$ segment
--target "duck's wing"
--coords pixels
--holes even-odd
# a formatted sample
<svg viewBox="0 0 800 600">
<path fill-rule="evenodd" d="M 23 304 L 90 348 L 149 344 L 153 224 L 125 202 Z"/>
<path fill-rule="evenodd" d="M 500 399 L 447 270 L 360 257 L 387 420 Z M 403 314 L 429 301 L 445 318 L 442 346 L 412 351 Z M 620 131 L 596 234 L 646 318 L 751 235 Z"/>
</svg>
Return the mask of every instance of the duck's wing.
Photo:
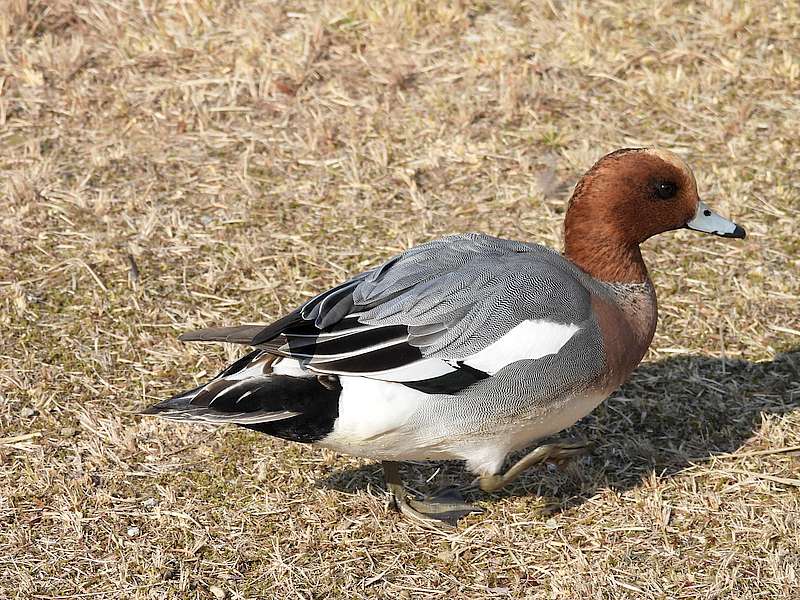
<svg viewBox="0 0 800 600">
<path fill-rule="evenodd" d="M 320 295 L 271 325 L 209 330 L 182 336 L 183 341 L 219 339 L 244 342 L 298 362 L 303 369 L 320 374 L 352 375 L 399 382 L 426 391 L 452 393 L 494 373 L 514 361 L 556 353 L 589 316 L 589 295 L 574 267 L 557 253 L 542 246 L 504 240 L 477 233 L 447 237 L 418 246 Z"/>
</svg>

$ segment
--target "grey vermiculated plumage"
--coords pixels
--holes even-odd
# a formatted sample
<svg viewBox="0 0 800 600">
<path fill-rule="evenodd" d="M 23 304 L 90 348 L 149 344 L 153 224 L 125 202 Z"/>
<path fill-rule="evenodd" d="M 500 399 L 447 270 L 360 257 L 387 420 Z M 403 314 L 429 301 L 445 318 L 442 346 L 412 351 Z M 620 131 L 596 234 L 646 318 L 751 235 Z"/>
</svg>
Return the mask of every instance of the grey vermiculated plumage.
<svg viewBox="0 0 800 600">
<path fill-rule="evenodd" d="M 480 234 L 464 234 L 443 238 L 412 248 L 381 265 L 313 298 L 285 317 L 263 328 L 248 341 L 254 346 L 278 349 L 281 355 L 302 357 L 315 371 L 342 374 L 368 372 L 377 357 L 376 350 L 382 344 L 403 345 L 392 355 L 394 359 L 410 363 L 428 357 L 456 360 L 472 355 L 496 341 L 517 324 L 527 319 L 543 319 L 558 323 L 576 323 L 585 320 L 588 310 L 588 292 L 582 281 L 583 275 L 555 251 L 539 245 L 506 240 Z M 254 330 L 249 326 L 229 333 L 225 327 L 188 334 L 184 339 L 244 340 Z M 356 354 L 348 347 L 349 363 L 330 362 L 342 354 L 341 345 L 354 343 L 353 334 L 365 335 L 368 330 L 370 346 L 364 345 L 364 361 L 351 360 Z M 312 356 L 307 353 L 311 343 L 306 339 L 321 334 Z M 405 333 L 398 333 L 398 326 L 406 327 Z M 277 338 L 288 343 L 281 348 Z M 324 338 L 324 347 L 318 344 Z"/>
<path fill-rule="evenodd" d="M 369 276 L 359 283 L 353 292 L 355 307 L 370 306 L 359 318 L 362 323 L 382 325 L 406 325 L 409 329 L 409 343 L 420 348 L 423 355 L 449 359 L 460 359 L 476 353 L 496 341 L 517 324 L 527 319 L 544 319 L 559 323 L 575 323 L 587 318 L 589 292 L 576 278 L 576 270 L 557 253 L 543 246 L 505 240 L 479 234 L 466 234 L 443 238 L 408 250 L 385 272 Z"/>
<path fill-rule="evenodd" d="M 285 317 L 265 327 L 251 326 L 212 328 L 184 334 L 181 340 L 220 341 L 247 343 L 272 350 L 279 354 L 301 358 L 316 371 L 340 374 L 368 372 L 377 357 L 376 350 L 381 344 L 403 346 L 405 354 L 392 352 L 395 361 L 411 363 L 424 357 L 458 360 L 476 353 L 496 341 L 517 324 L 527 319 L 543 319 L 558 323 L 577 323 L 586 319 L 589 303 L 583 275 L 555 251 L 539 245 L 501 239 L 481 234 L 470 233 L 445 237 L 413 248 L 313 298 Z M 352 346 L 362 339 L 366 342 L 362 361 L 354 361 Z M 332 359 L 343 354 L 352 358 L 346 364 Z"/>
</svg>

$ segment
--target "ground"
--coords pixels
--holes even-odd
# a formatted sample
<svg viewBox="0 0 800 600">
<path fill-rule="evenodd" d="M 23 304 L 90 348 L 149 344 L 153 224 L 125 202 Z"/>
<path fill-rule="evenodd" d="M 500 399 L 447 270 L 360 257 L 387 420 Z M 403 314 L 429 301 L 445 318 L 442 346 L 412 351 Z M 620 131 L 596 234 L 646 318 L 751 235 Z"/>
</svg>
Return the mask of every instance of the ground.
<svg viewBox="0 0 800 600">
<path fill-rule="evenodd" d="M 302 2 L 176 0 L 5 0 L 0 9 L 0 597 L 25 599 L 88 598 L 568 598 L 797 598 L 800 584 L 800 187 L 800 6 L 796 1 L 473 2 L 357 0 Z M 313 294 L 408 247 L 447 233 L 477 231 L 559 247 L 564 206 L 579 175 L 601 155 L 616 148 L 655 144 L 677 151 L 694 167 L 703 199 L 748 229 L 748 240 L 728 240 L 682 230 L 648 241 L 643 250 L 659 294 L 660 322 L 651 350 L 628 384 L 565 435 L 594 440 L 593 454 L 565 468 L 535 468 L 503 494 L 469 494 L 486 512 L 461 521 L 455 530 L 430 530 L 389 511 L 379 465 L 235 429 L 177 425 L 136 415 L 145 406 L 207 379 L 243 349 L 177 342 L 178 333 L 194 327 L 271 321 Z M 409 466 L 407 479 L 420 494 L 449 482 L 469 484 L 470 476 L 456 463 Z"/>
</svg>

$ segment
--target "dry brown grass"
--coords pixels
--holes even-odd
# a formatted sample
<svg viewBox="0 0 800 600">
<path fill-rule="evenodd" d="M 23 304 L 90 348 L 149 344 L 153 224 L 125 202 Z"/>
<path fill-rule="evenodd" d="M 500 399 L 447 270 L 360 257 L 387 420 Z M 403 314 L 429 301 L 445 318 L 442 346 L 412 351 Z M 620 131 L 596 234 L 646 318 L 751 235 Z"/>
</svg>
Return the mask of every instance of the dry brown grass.
<svg viewBox="0 0 800 600">
<path fill-rule="evenodd" d="M 0 163 L 5 180 L 0 213 L 0 594 L 5 598 L 359 598 L 798 598 L 800 531 L 800 266 L 798 165 L 800 161 L 800 6 L 796 1 L 628 2 L 413 2 L 338 0 L 322 4 L 188 0 L 5 0 L 0 7 Z M 682 231 L 648 242 L 645 252 L 659 291 L 661 318 L 653 349 L 633 380 L 575 429 L 599 445 L 592 456 L 562 471 L 534 469 L 506 494 L 475 497 L 487 513 L 464 520 L 456 532 L 433 532 L 388 513 L 378 465 L 229 428 L 214 430 L 137 418 L 133 412 L 213 373 L 240 349 L 178 344 L 176 334 L 196 326 L 270 320 L 315 292 L 402 249 L 445 233 L 474 230 L 558 246 L 564 203 L 578 174 L 611 148 L 655 143 L 678 150 L 694 165 L 704 198 L 748 228 L 743 244 Z M 414 466 L 408 478 L 419 491 L 468 477 L 459 466 L 428 466 Z"/>
</svg>

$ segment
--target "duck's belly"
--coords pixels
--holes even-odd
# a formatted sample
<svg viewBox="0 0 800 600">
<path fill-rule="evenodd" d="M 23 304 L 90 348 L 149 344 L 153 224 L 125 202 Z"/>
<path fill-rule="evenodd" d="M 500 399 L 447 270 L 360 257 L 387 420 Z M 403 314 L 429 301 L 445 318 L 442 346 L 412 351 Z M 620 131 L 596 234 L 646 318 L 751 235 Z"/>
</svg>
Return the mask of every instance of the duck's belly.
<svg viewBox="0 0 800 600">
<path fill-rule="evenodd" d="M 534 395 L 503 393 L 499 389 L 492 394 L 430 395 L 399 384 L 361 378 L 341 378 L 342 388 L 339 405 L 339 415 L 330 434 L 316 444 L 344 453 L 381 460 L 427 460 L 459 459 L 466 460 L 468 469 L 480 474 L 493 474 L 499 470 L 507 454 L 568 427 L 589 413 L 608 395 L 606 390 L 542 398 Z"/>
</svg>

